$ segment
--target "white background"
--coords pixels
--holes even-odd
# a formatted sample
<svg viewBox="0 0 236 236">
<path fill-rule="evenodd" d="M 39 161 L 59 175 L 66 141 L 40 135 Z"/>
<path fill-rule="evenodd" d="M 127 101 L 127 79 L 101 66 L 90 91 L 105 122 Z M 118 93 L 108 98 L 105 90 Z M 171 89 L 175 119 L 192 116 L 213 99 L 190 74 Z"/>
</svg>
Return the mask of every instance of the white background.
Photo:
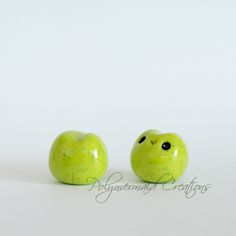
<svg viewBox="0 0 236 236">
<path fill-rule="evenodd" d="M 5 1 L 1 0 L 0 5 L 0 139 L 0 235 L 4 236 L 25 235 L 104 235 L 109 234 L 116 235 L 235 235 L 235 190 L 236 92 L 236 1 L 148 1 Z M 50 175 L 48 168 L 48 155 L 51 143 L 58 134 L 66 130 L 78 130 L 86 132 L 93 132 L 101 136 L 106 144 L 109 154 L 109 169 L 104 181 L 114 171 L 121 171 L 124 175 L 124 183 L 134 183 L 138 181 L 130 169 L 129 154 L 135 139 L 144 131 L 151 128 L 159 129 L 164 132 L 175 132 L 181 135 L 188 145 L 190 161 L 187 171 L 179 182 L 188 183 L 196 176 L 199 184 L 213 184 L 206 194 L 198 194 L 189 201 L 181 191 L 167 192 L 159 189 L 146 195 L 136 191 L 114 193 L 106 204 L 98 204 L 95 200 L 96 191 L 88 192 L 89 186 L 72 186 L 60 184 Z"/>
</svg>

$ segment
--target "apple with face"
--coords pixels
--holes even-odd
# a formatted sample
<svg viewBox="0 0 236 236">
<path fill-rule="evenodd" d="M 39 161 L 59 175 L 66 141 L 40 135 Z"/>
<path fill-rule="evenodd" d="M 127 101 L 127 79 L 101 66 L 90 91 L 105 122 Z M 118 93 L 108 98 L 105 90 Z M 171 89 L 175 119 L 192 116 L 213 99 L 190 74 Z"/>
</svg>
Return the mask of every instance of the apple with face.
<svg viewBox="0 0 236 236">
<path fill-rule="evenodd" d="M 51 172 L 53 176 L 61 182 L 71 184 L 89 184 L 93 183 L 104 175 L 107 168 L 108 159 L 107 158 L 107 151 L 105 146 L 103 142 L 97 135 L 89 133 L 84 133 L 76 131 L 66 131 L 58 136 L 52 145 L 50 152 L 49 161 L 49 167 Z"/>
<path fill-rule="evenodd" d="M 148 130 L 142 134 L 140 136 L 136 141 L 132 149 L 131 154 L 131 165 L 134 172 L 138 177 L 144 181 L 148 182 L 157 183 L 164 183 L 178 179 L 184 172 L 187 166 L 188 162 L 188 155 L 186 146 L 184 142 L 181 137 L 176 134 L 172 133 L 167 133 L 163 134 L 156 130 L 152 129 L 153 130 Z"/>
</svg>

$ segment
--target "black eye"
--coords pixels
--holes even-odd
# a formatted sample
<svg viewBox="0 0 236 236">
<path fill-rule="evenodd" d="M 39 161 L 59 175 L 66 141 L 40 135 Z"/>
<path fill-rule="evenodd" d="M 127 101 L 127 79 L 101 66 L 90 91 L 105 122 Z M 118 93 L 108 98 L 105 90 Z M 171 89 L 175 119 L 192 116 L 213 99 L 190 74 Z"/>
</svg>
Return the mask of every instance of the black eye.
<svg viewBox="0 0 236 236">
<path fill-rule="evenodd" d="M 165 150 L 169 150 L 171 148 L 171 144 L 168 142 L 164 142 L 162 145 L 162 149 Z"/>
<path fill-rule="evenodd" d="M 143 136 L 139 141 L 139 143 L 141 143 L 145 141 L 146 137 L 147 136 Z"/>
</svg>

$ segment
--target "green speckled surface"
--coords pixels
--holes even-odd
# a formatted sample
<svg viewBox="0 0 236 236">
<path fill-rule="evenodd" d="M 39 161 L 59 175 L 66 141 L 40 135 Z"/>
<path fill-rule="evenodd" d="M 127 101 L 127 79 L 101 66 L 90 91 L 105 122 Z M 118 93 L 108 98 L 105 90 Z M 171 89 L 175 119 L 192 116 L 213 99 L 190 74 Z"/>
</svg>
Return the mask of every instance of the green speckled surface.
<svg viewBox="0 0 236 236">
<path fill-rule="evenodd" d="M 134 145 L 131 152 L 131 165 L 134 172 L 138 177 L 144 181 L 156 183 L 162 183 L 170 181 L 172 179 L 178 179 L 184 172 L 187 166 L 188 162 L 188 155 L 186 146 L 184 142 L 181 137 L 173 133 L 169 133 L 163 134 L 156 130 L 152 129 L 146 131 L 139 136 Z M 163 150 L 161 145 L 165 142 L 169 142 L 171 144 L 171 148 L 168 150 Z M 145 135 L 146 139 L 141 143 L 139 143 L 140 139 L 144 137 Z"/>
<path fill-rule="evenodd" d="M 61 182 L 71 184 L 90 184 L 96 181 L 94 178 L 99 179 L 104 175 L 107 168 L 108 161 L 107 158 L 107 151 L 105 146 L 103 142 L 97 135 L 89 133 L 84 133 L 76 131 L 66 131 L 58 136 L 51 147 L 49 159 L 49 167 L 51 172 L 53 176 Z"/>
</svg>

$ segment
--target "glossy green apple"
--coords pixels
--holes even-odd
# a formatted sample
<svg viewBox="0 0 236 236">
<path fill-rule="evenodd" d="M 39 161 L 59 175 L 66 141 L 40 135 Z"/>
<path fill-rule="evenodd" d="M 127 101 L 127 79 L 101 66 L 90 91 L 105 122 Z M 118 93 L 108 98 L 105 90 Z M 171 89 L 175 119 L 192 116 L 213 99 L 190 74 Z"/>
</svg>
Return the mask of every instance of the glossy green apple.
<svg viewBox="0 0 236 236">
<path fill-rule="evenodd" d="M 156 130 L 148 130 L 142 134 L 140 136 L 136 141 L 132 149 L 131 154 L 131 165 L 134 172 L 138 177 L 144 181 L 155 183 L 163 183 L 178 179 L 184 172 L 187 166 L 188 162 L 188 155 L 186 146 L 184 142 L 181 137 L 176 134 L 172 133 L 167 133 L 163 134 Z"/>
<path fill-rule="evenodd" d="M 49 167 L 52 174 L 55 178 L 64 183 L 73 184 L 89 184 L 93 183 L 104 175 L 107 168 L 107 151 L 105 146 L 103 142 L 97 135 L 89 133 L 84 133 L 76 131 L 66 131 L 58 136 L 54 142 L 51 148 L 49 159 Z"/>
</svg>

